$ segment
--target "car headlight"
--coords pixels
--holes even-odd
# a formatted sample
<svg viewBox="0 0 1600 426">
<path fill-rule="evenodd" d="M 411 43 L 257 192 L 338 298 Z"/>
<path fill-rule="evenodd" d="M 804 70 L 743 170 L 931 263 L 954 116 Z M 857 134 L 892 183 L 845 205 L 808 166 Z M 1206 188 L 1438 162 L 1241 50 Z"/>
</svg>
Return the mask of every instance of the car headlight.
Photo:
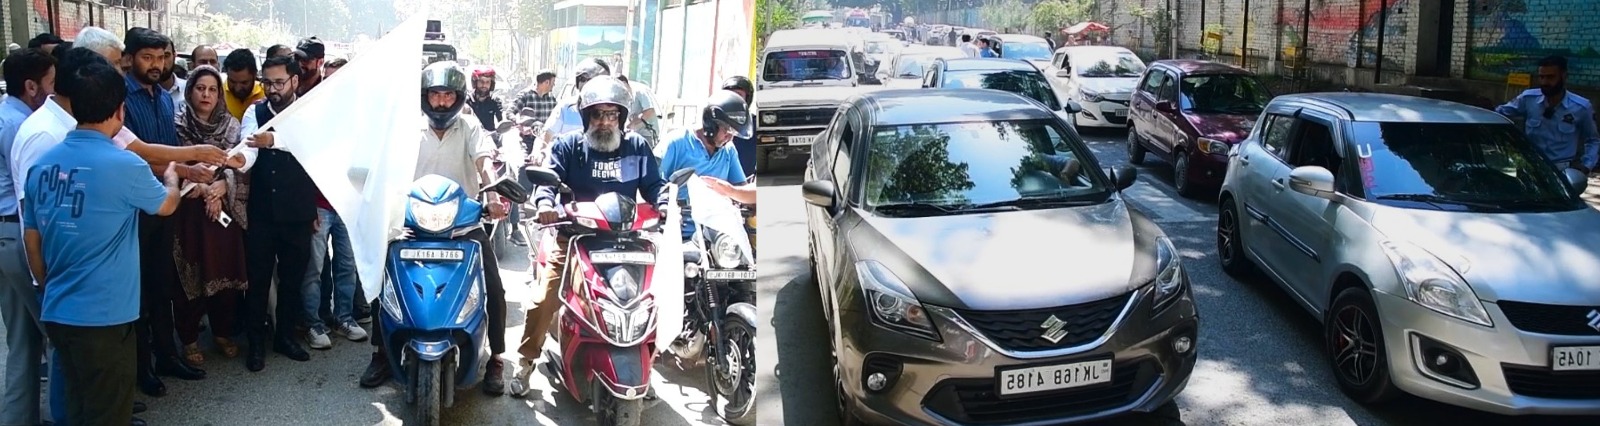
<svg viewBox="0 0 1600 426">
<path fill-rule="evenodd" d="M 650 300 L 638 305 L 632 310 L 625 310 L 613 302 L 605 299 L 599 299 L 596 304 L 600 309 L 605 331 L 611 339 L 623 344 L 631 344 L 645 337 L 650 328 L 654 313 L 654 304 Z"/>
<path fill-rule="evenodd" d="M 1083 100 L 1089 102 L 1100 102 L 1106 99 L 1099 93 L 1091 90 L 1085 89 L 1080 89 L 1079 93 Z"/>
<path fill-rule="evenodd" d="M 905 284 L 882 264 L 870 259 L 856 262 L 856 273 L 867 302 L 874 323 L 884 327 L 911 335 L 935 341 L 940 341 L 940 337 L 923 307 Z"/>
<path fill-rule="evenodd" d="M 482 291 L 483 283 L 481 277 L 477 282 L 470 283 L 471 287 L 463 305 L 455 320 L 455 324 L 463 324 L 482 304 Z"/>
<path fill-rule="evenodd" d="M 776 114 L 768 113 L 764 113 L 766 114 L 761 114 L 761 119 L 763 124 L 771 125 L 777 123 L 777 118 Z"/>
<path fill-rule="evenodd" d="M 1181 294 L 1185 281 L 1182 269 L 1181 258 L 1169 238 L 1165 237 L 1157 237 L 1156 241 L 1157 257 L 1156 267 L 1158 272 L 1153 282 L 1155 297 L 1154 309 L 1158 311 L 1177 298 Z"/>
<path fill-rule="evenodd" d="M 1216 139 L 1202 137 L 1196 139 L 1196 148 L 1199 149 L 1202 153 L 1211 154 L 1227 154 L 1230 149 L 1230 145 L 1220 140 Z"/>
<path fill-rule="evenodd" d="M 1380 245 L 1393 264 L 1402 282 L 1407 298 L 1413 302 L 1443 314 L 1487 327 L 1493 327 L 1493 323 L 1475 292 L 1453 268 L 1426 250 L 1412 244 L 1393 241 L 1383 241 Z"/>
<path fill-rule="evenodd" d="M 398 294 L 398 284 L 392 280 L 386 277 L 384 286 L 380 292 L 380 302 L 385 311 L 389 313 L 391 317 L 401 320 L 405 319 L 401 310 Z"/>
<path fill-rule="evenodd" d="M 459 208 L 459 198 L 440 204 L 431 204 L 411 197 L 409 201 L 410 212 L 417 226 L 428 232 L 436 233 L 446 231 L 454 224 Z"/>
<path fill-rule="evenodd" d="M 743 266 L 743 254 L 741 248 L 735 244 L 731 237 L 726 234 L 719 234 L 714 241 L 714 248 L 713 252 L 718 267 L 725 268 L 735 268 Z"/>
<path fill-rule="evenodd" d="M 639 284 L 631 271 L 626 266 L 617 266 L 611 268 L 606 277 L 608 286 L 619 301 L 627 301 L 632 300 L 639 295 Z"/>
</svg>

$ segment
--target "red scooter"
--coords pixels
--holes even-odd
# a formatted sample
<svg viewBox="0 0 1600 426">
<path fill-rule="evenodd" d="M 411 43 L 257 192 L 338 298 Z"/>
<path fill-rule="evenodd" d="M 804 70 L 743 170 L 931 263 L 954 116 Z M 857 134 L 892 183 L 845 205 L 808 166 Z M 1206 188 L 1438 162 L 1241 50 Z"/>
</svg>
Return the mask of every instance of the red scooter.
<svg viewBox="0 0 1600 426">
<path fill-rule="evenodd" d="M 591 202 L 561 203 L 567 220 L 540 226 L 540 230 L 556 229 L 554 236 L 541 231 L 535 263 L 542 266 L 548 262 L 546 244 L 554 244 L 553 238 L 568 239 L 567 259 L 557 295 L 562 306 L 553 328 L 560 353 L 546 351 L 542 371 L 579 402 L 588 404 L 596 414 L 601 425 L 640 425 L 656 354 L 657 303 L 650 291 L 655 273 L 657 246 L 648 238 L 661 232 L 662 218 L 651 202 L 637 203 L 628 195 L 608 193 Z M 523 184 L 558 187 L 563 195 L 571 193 L 552 170 L 540 167 L 525 168 Z M 681 267 L 675 258 L 668 267 Z M 673 178 L 687 180 L 687 175 Z"/>
</svg>

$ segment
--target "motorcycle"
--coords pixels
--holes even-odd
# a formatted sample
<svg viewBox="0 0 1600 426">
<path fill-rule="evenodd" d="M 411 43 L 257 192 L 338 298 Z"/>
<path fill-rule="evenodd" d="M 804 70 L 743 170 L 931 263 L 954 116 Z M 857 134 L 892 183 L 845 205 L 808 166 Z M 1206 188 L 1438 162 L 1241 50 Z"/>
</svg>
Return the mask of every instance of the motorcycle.
<svg viewBox="0 0 1600 426">
<path fill-rule="evenodd" d="M 553 331 L 561 353 L 545 351 L 541 372 L 580 403 L 589 404 L 602 425 L 639 425 L 655 361 L 658 303 L 651 291 L 657 274 L 656 262 L 657 244 L 649 238 L 661 232 L 663 216 L 649 203 L 636 203 L 631 196 L 607 192 L 591 202 L 564 202 L 562 209 L 567 220 L 539 226 L 539 230 L 556 230 L 555 238 L 567 238 L 566 264 L 556 296 L 562 305 Z M 534 185 L 556 187 L 563 195 L 571 192 L 549 168 L 529 167 L 523 171 L 525 181 Z M 542 266 L 549 262 L 548 250 L 539 250 L 534 263 Z M 688 177 L 675 174 L 667 190 L 673 190 Z M 553 244 L 546 233 L 540 244 Z"/>
<path fill-rule="evenodd" d="M 517 180 L 517 171 L 521 170 L 527 157 L 523 150 L 519 134 L 512 121 L 502 120 L 496 128 L 490 130 L 492 139 L 497 146 L 490 160 L 496 177 Z M 510 238 L 513 229 L 509 220 L 494 221 L 493 232 L 490 236 L 490 240 L 500 261 L 507 262 L 509 256 L 516 252 Z M 500 200 L 508 212 L 519 205 L 505 199 Z"/>
<path fill-rule="evenodd" d="M 707 380 L 710 387 L 711 405 L 727 423 L 743 426 L 754 424 L 755 419 L 753 407 L 755 390 L 756 280 L 754 258 L 747 235 L 748 217 L 732 200 L 713 191 L 700 179 L 689 179 L 687 186 L 690 203 L 687 215 L 693 219 L 694 229 L 684 251 L 685 298 L 688 302 L 685 311 L 683 332 L 672 344 L 670 349 L 679 359 L 706 364 Z M 726 400 L 726 405 L 719 405 L 718 399 Z"/>
<path fill-rule="evenodd" d="M 458 183 L 438 175 L 427 175 L 414 181 L 404 216 L 405 235 L 388 243 L 384 286 L 380 292 L 382 340 L 392 371 L 402 372 L 393 378 L 406 387 L 407 402 L 415 406 L 415 423 L 433 426 L 440 424 L 440 410 L 455 405 L 457 391 L 473 387 L 483 378 L 482 363 L 489 355 L 485 339 L 487 331 L 486 292 L 480 244 L 466 235 L 481 228 L 488 212 L 480 202 L 469 198 Z M 515 180 L 501 179 L 484 188 L 516 202 L 525 202 L 529 195 Z"/>
</svg>

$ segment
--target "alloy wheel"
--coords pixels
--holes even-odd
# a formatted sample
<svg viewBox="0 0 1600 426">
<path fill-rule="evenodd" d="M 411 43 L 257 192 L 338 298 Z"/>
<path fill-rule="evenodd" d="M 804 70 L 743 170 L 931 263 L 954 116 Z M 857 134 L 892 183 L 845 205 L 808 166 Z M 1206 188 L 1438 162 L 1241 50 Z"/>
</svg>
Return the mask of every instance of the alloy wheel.
<svg viewBox="0 0 1600 426">
<path fill-rule="evenodd" d="M 1359 387 L 1364 386 L 1371 382 L 1378 372 L 1380 360 L 1373 321 L 1359 306 L 1348 305 L 1341 308 L 1335 316 L 1334 331 L 1330 337 L 1333 350 L 1333 362 L 1336 372 L 1351 384 Z"/>
</svg>

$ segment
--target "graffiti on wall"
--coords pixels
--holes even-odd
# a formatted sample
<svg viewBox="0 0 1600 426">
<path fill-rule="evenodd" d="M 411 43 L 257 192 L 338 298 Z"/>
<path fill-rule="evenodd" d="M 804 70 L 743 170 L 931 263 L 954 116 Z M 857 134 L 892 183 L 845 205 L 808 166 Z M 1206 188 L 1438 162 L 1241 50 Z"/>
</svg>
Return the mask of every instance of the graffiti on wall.
<svg viewBox="0 0 1600 426">
<path fill-rule="evenodd" d="M 604 60 L 611 64 L 622 64 L 622 55 L 627 39 L 626 26 L 582 26 L 561 28 L 549 32 L 549 40 L 554 60 L 551 65 L 558 70 L 571 70 L 576 63 L 584 59 L 593 58 Z"/>
<path fill-rule="evenodd" d="M 721 9 L 718 14 L 721 22 L 716 42 L 718 61 L 712 80 L 718 85 L 727 78 L 738 75 L 747 76 L 754 58 L 750 54 L 753 44 L 753 26 L 754 0 L 728 1 L 717 4 Z"/>
<path fill-rule="evenodd" d="M 1301 7 L 1286 6 L 1280 9 L 1275 23 L 1278 28 L 1280 46 L 1299 46 L 1303 36 L 1311 50 L 1311 59 L 1320 62 L 1333 62 L 1340 59 L 1349 67 L 1372 67 L 1382 58 L 1385 69 L 1400 69 L 1396 58 L 1379 55 L 1378 41 L 1380 29 L 1386 41 L 1384 51 L 1404 45 L 1410 16 L 1400 12 L 1409 5 L 1410 0 L 1389 0 L 1386 8 L 1380 0 L 1357 1 L 1347 0 L 1312 0 L 1309 20 L 1303 15 L 1306 11 Z M 1335 47 L 1343 51 L 1318 51 Z"/>
<path fill-rule="evenodd" d="M 1471 37 L 1468 48 L 1469 64 L 1466 73 L 1469 78 L 1502 81 L 1510 72 L 1532 72 L 1538 59 L 1551 55 L 1563 55 L 1569 59 L 1569 81 L 1572 86 L 1600 87 L 1600 72 L 1594 72 L 1600 65 L 1600 26 L 1596 26 L 1591 15 L 1563 12 L 1585 10 L 1593 7 L 1593 0 L 1546 0 L 1535 2 L 1520 0 L 1472 0 Z"/>
</svg>

